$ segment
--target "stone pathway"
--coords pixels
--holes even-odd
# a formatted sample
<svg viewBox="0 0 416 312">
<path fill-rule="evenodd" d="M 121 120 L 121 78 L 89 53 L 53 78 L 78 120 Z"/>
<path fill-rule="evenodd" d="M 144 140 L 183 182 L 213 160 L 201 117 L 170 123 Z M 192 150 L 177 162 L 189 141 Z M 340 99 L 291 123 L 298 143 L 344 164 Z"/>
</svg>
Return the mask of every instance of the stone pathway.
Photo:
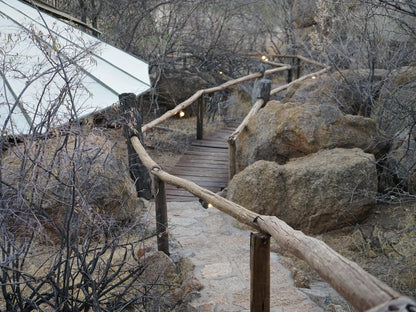
<svg viewBox="0 0 416 312">
<path fill-rule="evenodd" d="M 250 280 L 249 260 L 250 248 L 250 230 L 243 226 L 239 226 L 237 222 L 227 215 L 213 208 L 205 209 L 197 201 L 193 202 L 168 202 L 169 228 L 172 257 L 189 258 L 195 266 L 194 275 L 204 286 L 200 293 L 200 297 L 193 300 L 191 304 L 197 311 L 210 312 L 225 311 L 223 312 L 250 311 L 250 294 L 249 290 Z M 279 263 L 279 256 L 272 252 L 271 257 L 271 312 L 301 312 L 305 311 L 314 312 L 323 311 L 303 293 L 295 288 L 289 271 Z M 151 203 L 149 218 L 154 218 L 154 204 Z"/>
</svg>

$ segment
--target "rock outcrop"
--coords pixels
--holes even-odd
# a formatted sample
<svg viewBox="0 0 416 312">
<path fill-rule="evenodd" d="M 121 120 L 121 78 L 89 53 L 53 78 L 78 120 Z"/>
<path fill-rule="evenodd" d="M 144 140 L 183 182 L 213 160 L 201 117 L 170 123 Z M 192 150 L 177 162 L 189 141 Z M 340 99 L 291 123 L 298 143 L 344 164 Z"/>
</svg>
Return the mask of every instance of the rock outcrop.
<svg viewBox="0 0 416 312">
<path fill-rule="evenodd" d="M 240 170 L 259 160 L 277 161 L 280 165 L 293 158 L 300 157 L 325 149 L 336 148 L 351 148 L 358 147 L 369 153 L 378 155 L 388 148 L 385 136 L 378 130 L 374 121 L 360 116 L 346 115 L 333 105 L 325 104 L 292 102 L 282 103 L 275 101 L 271 101 L 251 119 L 246 129 L 239 137 L 237 144 L 237 159 Z"/>
<path fill-rule="evenodd" d="M 261 214 L 274 215 L 283 220 L 296 229 L 300 229 L 308 233 L 320 233 L 337 228 L 346 224 L 353 224 L 364 218 L 375 202 L 375 194 L 377 190 L 377 174 L 374 156 L 357 148 L 351 149 L 337 149 L 326 150 L 290 161 L 284 165 L 280 165 L 274 162 L 260 160 L 236 175 L 229 184 L 227 198 L 249 209 Z"/>
</svg>

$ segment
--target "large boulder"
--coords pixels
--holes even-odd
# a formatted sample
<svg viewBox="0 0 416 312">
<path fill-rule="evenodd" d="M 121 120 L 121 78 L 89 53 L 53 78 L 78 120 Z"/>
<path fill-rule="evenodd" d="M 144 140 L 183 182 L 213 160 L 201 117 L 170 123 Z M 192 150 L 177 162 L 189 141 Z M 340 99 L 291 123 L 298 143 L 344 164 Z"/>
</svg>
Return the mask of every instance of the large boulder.
<svg viewBox="0 0 416 312">
<path fill-rule="evenodd" d="M 361 220 L 375 203 L 375 194 L 377 190 L 377 174 L 374 156 L 357 148 L 351 149 L 337 149 L 325 150 L 311 155 L 293 160 L 284 165 L 268 161 L 258 161 L 235 176 L 229 184 L 227 196 L 232 201 L 260 214 L 273 215 L 283 220 L 296 229 L 315 234 L 335 229 L 344 224 L 350 224 Z"/>
<path fill-rule="evenodd" d="M 301 157 L 325 149 L 338 147 L 345 148 L 359 147 L 365 151 L 377 155 L 382 154 L 388 146 L 385 136 L 379 132 L 374 121 L 360 116 L 346 115 L 333 105 L 325 104 L 292 102 L 282 103 L 275 101 L 271 101 L 252 118 L 245 129 L 238 138 L 237 147 L 237 160 L 239 168 L 242 169 L 258 160 L 264 160 L 275 161 L 282 164 L 292 158 Z"/>
</svg>

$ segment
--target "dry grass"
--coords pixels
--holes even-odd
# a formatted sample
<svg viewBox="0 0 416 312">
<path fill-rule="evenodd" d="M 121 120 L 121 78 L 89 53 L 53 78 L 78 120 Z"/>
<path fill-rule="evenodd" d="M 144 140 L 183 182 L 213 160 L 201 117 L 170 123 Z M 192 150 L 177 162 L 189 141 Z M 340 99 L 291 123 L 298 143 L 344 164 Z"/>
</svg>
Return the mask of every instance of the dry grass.
<svg viewBox="0 0 416 312">
<path fill-rule="evenodd" d="M 412 203 L 392 206 L 386 205 L 381 205 L 376 208 L 368 219 L 362 224 L 349 229 L 351 230 L 345 234 L 341 231 L 330 233 L 323 237 L 330 246 L 337 250 L 348 258 L 356 262 L 366 270 L 376 276 L 401 293 L 412 297 L 416 297 L 416 204 Z"/>
<path fill-rule="evenodd" d="M 404 295 L 416 298 L 416 203 L 407 203 L 400 205 L 378 205 L 361 225 L 350 226 L 317 236 L 332 248 L 347 258 L 355 262 L 364 269 Z M 275 251 L 284 254 L 285 266 L 292 270 L 292 275 L 299 287 L 308 287 L 310 283 L 321 280 L 319 276 L 304 262 L 292 256 L 275 245 Z M 353 310 L 350 306 L 344 308 Z"/>
</svg>

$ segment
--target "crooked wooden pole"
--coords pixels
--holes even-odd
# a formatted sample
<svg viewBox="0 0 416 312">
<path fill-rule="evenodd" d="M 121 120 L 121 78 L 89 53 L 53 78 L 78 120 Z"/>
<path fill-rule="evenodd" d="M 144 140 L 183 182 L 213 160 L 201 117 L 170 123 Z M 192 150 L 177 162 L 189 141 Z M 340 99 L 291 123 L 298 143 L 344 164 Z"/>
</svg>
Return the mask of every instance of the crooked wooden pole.
<svg viewBox="0 0 416 312">
<path fill-rule="evenodd" d="M 296 60 L 296 79 L 299 79 L 301 76 L 301 60 L 302 59 L 298 58 Z"/>
<path fill-rule="evenodd" d="M 156 192 L 155 197 L 156 222 L 156 228 L 158 251 L 163 251 L 166 255 L 170 256 L 169 247 L 168 222 L 167 205 L 166 197 L 165 182 L 157 177 L 155 177 L 154 180 L 155 185 L 154 186 Z"/>
<path fill-rule="evenodd" d="M 251 274 L 250 283 L 250 312 L 265 312 L 270 311 L 270 235 L 262 233 L 251 233 L 250 240 L 250 276 Z"/>
<path fill-rule="evenodd" d="M 198 101 L 197 106 L 197 122 L 196 139 L 198 140 L 202 140 L 203 138 L 203 122 L 205 106 L 204 100 L 204 96 L 201 96 Z"/>
<path fill-rule="evenodd" d="M 282 248 L 306 262 L 313 269 L 342 296 L 359 311 L 365 311 L 383 304 L 388 307 L 389 303 L 401 297 L 400 294 L 364 270 L 355 263 L 342 256 L 318 239 L 306 235 L 300 231 L 295 230 L 283 221 L 274 216 L 262 216 L 199 186 L 195 183 L 169 174 L 161 169 L 149 156 L 136 136 L 130 140 L 143 163 L 149 169 L 152 174 L 165 182 L 184 189 L 221 211 L 250 226 L 259 231 L 270 234 Z M 413 307 L 416 303 L 409 298 L 405 298 L 408 306 Z"/>
<path fill-rule="evenodd" d="M 293 70 L 292 66 L 289 70 L 288 68 L 287 75 L 287 83 L 291 83 L 293 80 Z"/>
<path fill-rule="evenodd" d="M 234 137 L 229 137 L 228 140 L 228 179 L 230 182 L 237 172 L 236 153 L 236 142 Z"/>
</svg>

